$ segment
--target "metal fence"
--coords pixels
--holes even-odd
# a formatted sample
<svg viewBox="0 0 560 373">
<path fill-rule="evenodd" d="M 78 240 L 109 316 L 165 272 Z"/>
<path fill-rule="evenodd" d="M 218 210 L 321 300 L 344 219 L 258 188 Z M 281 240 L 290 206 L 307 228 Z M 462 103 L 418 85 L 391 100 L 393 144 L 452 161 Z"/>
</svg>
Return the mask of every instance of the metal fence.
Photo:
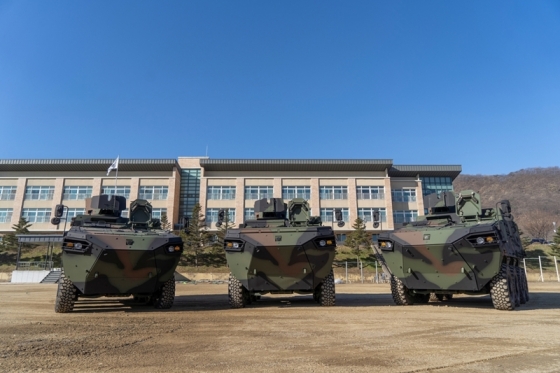
<svg viewBox="0 0 560 373">
<path fill-rule="evenodd" d="M 363 261 L 353 260 L 351 261 L 337 261 L 333 263 L 335 278 L 338 282 L 345 283 L 388 283 L 390 279 L 383 271 L 380 264 L 376 261 L 369 262 Z M 529 281 L 538 281 L 542 282 L 549 281 L 555 281 L 560 282 L 560 271 L 557 257 L 540 256 L 535 258 L 525 258 L 523 261 L 523 267 Z"/>
<path fill-rule="evenodd" d="M 18 268 L 29 268 L 36 267 L 42 269 L 52 268 L 54 263 L 53 261 L 19 261 L 18 266 Z"/>
<path fill-rule="evenodd" d="M 340 283 L 389 283 L 389 277 L 384 273 L 380 264 L 376 261 L 367 262 L 365 261 L 351 260 L 353 261 L 339 261 L 333 263 L 335 280 Z"/>
<path fill-rule="evenodd" d="M 560 282 L 560 274 L 558 266 L 558 259 L 556 256 L 552 257 L 543 256 L 539 256 L 536 258 L 523 258 L 524 268 L 525 272 L 529 281 L 538 281 L 542 282 L 549 281 L 555 281 Z"/>
</svg>

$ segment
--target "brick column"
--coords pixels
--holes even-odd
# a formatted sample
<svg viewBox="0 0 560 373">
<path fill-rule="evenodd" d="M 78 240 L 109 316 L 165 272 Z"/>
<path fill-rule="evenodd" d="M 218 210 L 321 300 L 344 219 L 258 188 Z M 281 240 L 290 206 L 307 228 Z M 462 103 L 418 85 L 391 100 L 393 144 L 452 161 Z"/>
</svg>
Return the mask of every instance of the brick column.
<svg viewBox="0 0 560 373">
<path fill-rule="evenodd" d="M 274 178 L 273 181 L 273 197 L 276 198 L 282 198 L 282 179 L 280 178 Z"/>
<path fill-rule="evenodd" d="M 137 177 L 133 178 L 131 178 L 130 191 L 130 193 L 129 200 L 132 201 L 136 200 L 139 196 L 139 189 L 140 179 Z"/>
<path fill-rule="evenodd" d="M 14 200 L 13 207 L 13 211 L 11 221 L 12 224 L 17 224 L 21 216 L 25 194 L 26 185 L 27 181 L 27 178 L 18 178 L 17 185 L 16 194 Z"/>
<path fill-rule="evenodd" d="M 102 178 L 98 177 L 94 178 L 93 179 L 92 192 L 92 196 L 99 195 L 102 193 Z"/>
<path fill-rule="evenodd" d="M 418 212 L 418 216 L 423 216 L 424 214 L 423 192 L 422 187 L 422 182 L 420 178 L 418 177 L 417 179 L 416 196 Z"/>
<path fill-rule="evenodd" d="M 347 223 L 351 226 L 356 218 L 358 218 L 357 200 L 356 185 L 356 179 L 354 178 L 349 178 L 348 181 L 348 193 L 349 215 L 349 223 Z"/>
<path fill-rule="evenodd" d="M 245 196 L 244 192 L 245 186 L 245 179 L 241 177 L 236 179 L 236 190 L 235 207 L 236 215 L 235 224 L 238 225 L 243 223 L 244 219 L 244 212 L 245 204 L 244 206 Z"/>
<path fill-rule="evenodd" d="M 319 179 L 317 178 L 312 178 L 310 179 L 311 189 L 311 197 L 310 202 L 309 200 L 312 210 L 312 215 L 316 216 L 320 216 L 320 196 Z"/>
<path fill-rule="evenodd" d="M 385 231 L 394 229 L 393 214 L 393 208 L 391 194 L 391 185 L 390 178 L 386 177 L 384 180 L 385 197 L 384 201 L 386 210 L 386 219 L 387 221 L 383 223 L 383 230 Z"/>
<path fill-rule="evenodd" d="M 199 203 L 201 207 L 201 213 L 206 216 L 207 196 L 207 178 L 203 177 L 201 177 L 200 182 L 200 190 Z"/>
</svg>

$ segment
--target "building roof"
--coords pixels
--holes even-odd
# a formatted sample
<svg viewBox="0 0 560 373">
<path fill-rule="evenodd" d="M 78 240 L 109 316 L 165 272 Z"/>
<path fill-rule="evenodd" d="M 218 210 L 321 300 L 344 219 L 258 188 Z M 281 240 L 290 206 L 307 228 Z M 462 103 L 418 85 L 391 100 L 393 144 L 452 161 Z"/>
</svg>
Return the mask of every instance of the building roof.
<svg viewBox="0 0 560 373">
<path fill-rule="evenodd" d="M 5 171 L 106 171 L 113 162 L 115 159 L 0 159 L 0 172 Z M 172 171 L 178 164 L 176 159 L 119 159 L 119 171 Z"/>
<path fill-rule="evenodd" d="M 394 177 L 415 177 L 418 175 L 421 177 L 450 177 L 453 181 L 461 172 L 463 168 L 459 165 L 393 165 L 389 170 L 389 176 Z"/>
<path fill-rule="evenodd" d="M 200 164 L 205 170 L 214 171 L 383 171 L 392 166 L 392 159 L 201 159 Z"/>
</svg>

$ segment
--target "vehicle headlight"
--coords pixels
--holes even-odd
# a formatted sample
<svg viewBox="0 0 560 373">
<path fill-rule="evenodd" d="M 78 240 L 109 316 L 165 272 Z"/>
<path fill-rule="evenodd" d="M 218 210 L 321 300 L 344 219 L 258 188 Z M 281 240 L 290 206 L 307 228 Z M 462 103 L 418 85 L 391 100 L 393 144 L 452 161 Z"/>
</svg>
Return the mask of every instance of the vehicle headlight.
<svg viewBox="0 0 560 373">
<path fill-rule="evenodd" d="M 168 252 L 170 252 L 170 253 L 175 251 L 175 247 L 173 246 L 169 246 L 168 248 Z"/>
<path fill-rule="evenodd" d="M 477 237 L 476 240 L 477 244 L 481 245 L 485 243 L 485 239 L 482 237 Z"/>
<path fill-rule="evenodd" d="M 320 240 L 319 243 L 319 245 L 323 247 L 324 246 L 326 245 L 326 241 L 324 240 Z"/>
<path fill-rule="evenodd" d="M 235 249 L 239 248 L 239 243 L 235 242 L 233 244 L 233 248 L 237 248 Z"/>
<path fill-rule="evenodd" d="M 82 248 L 82 244 L 80 243 L 76 243 L 74 247 L 76 248 L 74 249 L 81 250 Z"/>
</svg>

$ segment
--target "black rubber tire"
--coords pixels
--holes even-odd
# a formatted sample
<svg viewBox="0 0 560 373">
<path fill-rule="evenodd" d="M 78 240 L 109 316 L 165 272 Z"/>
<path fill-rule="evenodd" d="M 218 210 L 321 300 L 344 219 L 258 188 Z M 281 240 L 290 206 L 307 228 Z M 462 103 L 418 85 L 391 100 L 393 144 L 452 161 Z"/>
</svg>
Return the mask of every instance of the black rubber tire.
<svg viewBox="0 0 560 373">
<path fill-rule="evenodd" d="M 172 307 L 174 302 L 175 294 L 175 281 L 173 277 L 172 277 L 163 284 L 159 291 L 152 296 L 153 300 L 153 304 L 154 308 L 159 309 L 168 309 Z"/>
<path fill-rule="evenodd" d="M 401 305 L 406 306 L 414 304 L 414 298 L 409 292 L 408 288 L 396 277 L 392 275 L 390 280 L 392 297 L 396 305 Z"/>
<path fill-rule="evenodd" d="M 335 288 L 335 283 L 333 270 L 331 268 L 331 271 L 324 280 L 319 286 L 320 287 L 319 294 L 319 304 L 322 306 L 335 306 L 336 301 Z"/>
<path fill-rule="evenodd" d="M 231 308 L 241 308 L 245 307 L 247 298 L 245 294 L 244 288 L 241 282 L 230 273 L 229 280 L 228 289 L 228 293 L 229 303 Z"/>
<path fill-rule="evenodd" d="M 77 298 L 77 290 L 70 279 L 69 279 L 63 274 L 62 274 L 58 283 L 57 294 L 55 304 L 55 313 L 65 313 L 73 311 L 75 301 Z"/>
<path fill-rule="evenodd" d="M 494 276 L 490 283 L 490 293 L 493 304 L 495 309 L 500 310 L 515 310 L 515 303 L 512 290 L 512 285 L 508 276 L 507 264 L 502 264 L 499 273 Z"/>
</svg>

